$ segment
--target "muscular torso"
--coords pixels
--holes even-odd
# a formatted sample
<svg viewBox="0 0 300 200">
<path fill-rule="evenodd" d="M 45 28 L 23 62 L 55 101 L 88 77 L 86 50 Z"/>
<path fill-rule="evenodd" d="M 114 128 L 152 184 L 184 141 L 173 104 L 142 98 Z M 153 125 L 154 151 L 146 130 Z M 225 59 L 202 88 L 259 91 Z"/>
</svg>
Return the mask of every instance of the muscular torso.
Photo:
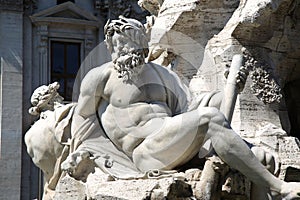
<svg viewBox="0 0 300 200">
<path fill-rule="evenodd" d="M 105 85 L 103 93 L 103 97 L 109 99 L 109 103 L 117 107 L 127 107 L 131 105 L 131 104 L 143 102 L 143 103 L 158 102 L 166 102 L 166 93 L 164 84 L 161 79 L 157 73 L 149 63 L 143 69 L 137 81 L 126 83 L 120 78 L 118 78 L 117 72 L 113 69 L 110 70 L 109 77 Z"/>
<path fill-rule="evenodd" d="M 155 119 L 160 119 L 172 115 L 167 103 L 168 94 L 165 85 L 162 81 L 160 76 L 153 67 L 149 65 L 145 66 L 140 74 L 139 79 L 131 83 L 126 83 L 120 78 L 118 78 L 117 72 L 113 69 L 109 70 L 108 78 L 103 91 L 99 109 L 99 113 L 103 127 L 107 135 L 115 143 L 114 144 L 130 156 L 134 148 L 142 142 L 144 138 L 154 133 L 162 124 L 155 122 Z"/>
</svg>

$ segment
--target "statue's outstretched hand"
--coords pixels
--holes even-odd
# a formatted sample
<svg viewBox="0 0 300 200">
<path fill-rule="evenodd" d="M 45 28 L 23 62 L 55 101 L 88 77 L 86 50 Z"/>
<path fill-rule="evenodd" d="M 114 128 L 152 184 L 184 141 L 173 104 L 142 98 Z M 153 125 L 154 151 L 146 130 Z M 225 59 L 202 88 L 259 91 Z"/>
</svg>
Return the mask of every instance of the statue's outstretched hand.
<svg viewBox="0 0 300 200">
<path fill-rule="evenodd" d="M 238 92 L 239 93 L 241 93 L 243 91 L 247 78 L 249 74 L 249 70 L 244 66 L 242 66 L 237 73 L 236 78 L 236 84 Z M 229 73 L 229 68 L 230 70 L 229 65 L 227 70 L 225 70 L 224 75 L 227 80 Z"/>
<path fill-rule="evenodd" d="M 236 84 L 238 92 L 241 93 L 243 90 L 245 86 L 247 78 L 249 74 L 248 68 L 247 70 L 246 67 L 242 66 L 238 72 L 236 76 Z"/>
</svg>

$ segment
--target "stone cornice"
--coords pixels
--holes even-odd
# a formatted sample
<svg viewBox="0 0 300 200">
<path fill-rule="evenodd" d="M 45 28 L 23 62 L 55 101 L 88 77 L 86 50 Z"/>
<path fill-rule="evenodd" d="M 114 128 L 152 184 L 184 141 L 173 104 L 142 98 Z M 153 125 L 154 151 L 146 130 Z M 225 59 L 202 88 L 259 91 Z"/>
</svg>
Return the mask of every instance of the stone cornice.
<svg viewBox="0 0 300 200">
<path fill-rule="evenodd" d="M 23 0 L 0 0 L 0 10 L 15 11 L 17 11 L 22 12 L 23 10 Z"/>
<path fill-rule="evenodd" d="M 79 19 L 64 18 L 58 17 L 38 17 L 32 16 L 30 17 L 33 23 L 38 25 L 41 24 L 52 24 L 50 23 L 58 24 L 56 23 L 65 24 L 74 25 L 89 26 L 94 27 L 98 27 L 102 24 L 98 21 L 91 21 Z"/>
<path fill-rule="evenodd" d="M 66 3 L 58 5 L 42 11 L 31 16 L 30 17 L 33 23 L 37 25 L 46 24 L 64 24 L 82 26 L 97 27 L 97 28 L 101 26 L 101 24 L 102 24 L 98 18 L 81 8 L 70 2 L 66 2 Z M 70 12 L 74 14 L 74 16 L 78 16 L 74 19 L 73 16 L 66 13 L 66 15 L 62 14 L 65 11 Z M 61 13 L 58 16 L 57 13 Z"/>
</svg>

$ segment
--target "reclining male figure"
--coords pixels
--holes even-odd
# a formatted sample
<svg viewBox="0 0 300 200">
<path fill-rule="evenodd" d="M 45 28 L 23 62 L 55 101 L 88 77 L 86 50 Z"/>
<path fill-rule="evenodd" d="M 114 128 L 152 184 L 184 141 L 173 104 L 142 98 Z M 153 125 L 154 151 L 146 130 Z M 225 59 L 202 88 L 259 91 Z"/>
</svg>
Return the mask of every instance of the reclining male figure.
<svg viewBox="0 0 300 200">
<path fill-rule="evenodd" d="M 82 81 L 79 99 L 73 118 L 72 129 L 73 137 L 80 137 L 83 133 L 81 127 L 89 118 L 98 116 L 104 131 L 107 136 L 119 150 L 125 153 L 142 173 L 152 169 L 172 169 L 187 162 L 198 153 L 201 147 L 207 139 L 211 140 L 214 149 L 218 156 L 230 166 L 238 170 L 255 183 L 267 187 L 281 194 L 284 199 L 300 199 L 300 183 L 287 183 L 275 177 L 261 164 L 241 138 L 233 131 L 222 113 L 218 110 L 222 100 L 222 93 L 205 94 L 197 104 L 189 105 L 188 93 L 186 88 L 180 81 L 178 76 L 173 72 L 161 66 L 151 63 L 145 63 L 145 57 L 148 53 L 147 38 L 143 25 L 139 22 L 132 19 L 121 18 L 108 23 L 105 28 L 106 42 L 112 57 L 112 61 L 102 66 L 92 69 Z"/>
</svg>

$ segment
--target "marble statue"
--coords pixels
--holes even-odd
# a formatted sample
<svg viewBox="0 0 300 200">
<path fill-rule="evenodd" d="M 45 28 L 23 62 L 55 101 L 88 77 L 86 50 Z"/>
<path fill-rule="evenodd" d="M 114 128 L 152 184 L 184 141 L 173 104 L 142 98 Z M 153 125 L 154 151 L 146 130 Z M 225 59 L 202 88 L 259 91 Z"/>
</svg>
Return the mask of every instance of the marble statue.
<svg viewBox="0 0 300 200">
<path fill-rule="evenodd" d="M 27 151 L 36 166 L 37 166 L 43 171 L 45 183 L 43 199 L 52 199 L 53 194 L 57 183 L 61 175 L 60 165 L 63 160 L 65 160 L 68 153 L 68 148 L 65 144 L 70 136 L 70 121 L 76 104 L 72 103 L 65 105 L 62 102 L 63 98 L 59 95 L 57 91 L 60 87 L 58 83 L 56 82 L 48 85 L 49 86 L 43 85 L 37 88 L 33 93 L 31 99 L 31 103 L 33 106 L 28 110 L 31 115 L 39 116 L 39 118 L 25 134 L 25 142 L 27 147 Z"/>
<path fill-rule="evenodd" d="M 35 162 L 42 168 L 48 169 L 49 179 L 53 178 L 55 171 L 47 168 L 61 169 L 77 179 L 85 180 L 87 174 L 93 170 L 87 167 L 93 163 L 103 171 L 116 178 L 124 179 L 150 177 L 167 174 L 178 167 L 186 163 L 199 153 L 200 149 L 206 141 L 210 140 L 217 155 L 230 166 L 238 170 L 256 184 L 270 188 L 274 192 L 280 193 L 283 199 L 300 199 L 300 183 L 287 183 L 273 176 L 259 161 L 251 151 L 246 143 L 231 129 L 229 122 L 221 111 L 222 107 L 227 107 L 230 102 L 223 101 L 224 93 L 220 92 L 204 93 L 197 97 L 193 97 L 177 75 L 169 69 L 153 63 L 144 63 L 148 53 L 148 37 L 143 25 L 137 20 L 120 17 L 119 19 L 108 22 L 105 29 L 107 47 L 111 53 L 112 61 L 89 71 L 81 83 L 80 95 L 77 104 L 66 105 L 45 111 L 46 119 L 40 118 L 26 134 L 26 142 L 29 153 Z M 44 166 L 42 162 L 46 155 L 34 150 L 33 132 L 45 132 L 56 147 L 46 147 L 53 150 L 49 153 L 60 161 L 53 161 L 51 166 Z M 241 71 L 237 73 L 237 85 L 241 89 L 245 81 L 245 73 Z M 40 153 L 40 158 L 36 159 L 37 155 L 33 152 Z"/>
</svg>

